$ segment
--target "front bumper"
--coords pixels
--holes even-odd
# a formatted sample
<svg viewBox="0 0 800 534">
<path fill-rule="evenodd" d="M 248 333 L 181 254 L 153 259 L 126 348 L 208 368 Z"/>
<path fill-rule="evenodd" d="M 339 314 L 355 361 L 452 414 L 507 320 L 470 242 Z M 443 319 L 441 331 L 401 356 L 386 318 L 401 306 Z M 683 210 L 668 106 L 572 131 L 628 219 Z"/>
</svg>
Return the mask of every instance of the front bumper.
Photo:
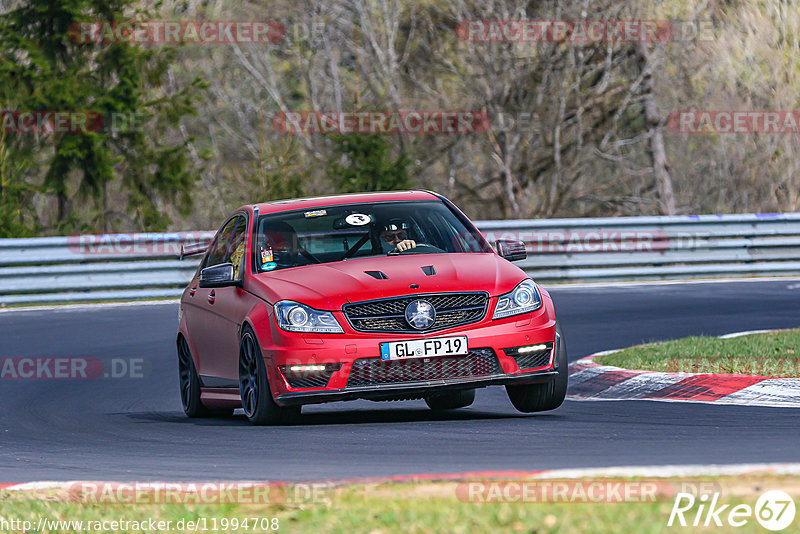
<svg viewBox="0 0 800 534">
<path fill-rule="evenodd" d="M 553 380 L 559 372 L 552 370 L 537 371 L 520 373 L 512 375 L 497 375 L 485 377 L 464 379 L 449 379 L 413 382 L 409 382 L 393 385 L 387 385 L 352 387 L 341 390 L 314 390 L 292 391 L 278 395 L 275 399 L 278 404 L 286 406 L 293 405 L 362 399 L 373 400 L 391 400 L 401 398 L 421 398 L 429 394 L 448 390 L 469 389 L 497 385 L 540 383 Z"/>
<path fill-rule="evenodd" d="M 274 399 L 279 405 L 294 405 L 358 399 L 387 400 L 423 397 L 430 393 L 453 389 L 468 389 L 496 385 L 545 382 L 554 379 L 558 372 L 554 366 L 557 354 L 555 320 L 551 301 L 546 297 L 544 306 L 537 311 L 501 320 L 485 319 L 479 322 L 436 332 L 432 334 L 396 334 L 355 332 L 338 312 L 333 312 L 345 330 L 344 334 L 315 335 L 286 332 L 278 328 L 271 313 L 268 320 L 257 325 L 257 332 L 262 346 Z M 491 349 L 498 363 L 488 373 L 466 373 L 472 376 L 423 376 L 372 385 L 351 380 L 351 373 L 360 361 L 380 361 L 380 343 L 411 339 L 446 337 L 459 335 L 467 336 L 470 352 Z M 293 387 L 282 370 L 295 365 L 327 365 L 334 364 L 337 370 L 331 373 L 323 387 Z M 506 349 L 545 343 L 553 348 L 551 355 L 536 368 L 520 368 L 515 357 L 506 353 Z"/>
</svg>

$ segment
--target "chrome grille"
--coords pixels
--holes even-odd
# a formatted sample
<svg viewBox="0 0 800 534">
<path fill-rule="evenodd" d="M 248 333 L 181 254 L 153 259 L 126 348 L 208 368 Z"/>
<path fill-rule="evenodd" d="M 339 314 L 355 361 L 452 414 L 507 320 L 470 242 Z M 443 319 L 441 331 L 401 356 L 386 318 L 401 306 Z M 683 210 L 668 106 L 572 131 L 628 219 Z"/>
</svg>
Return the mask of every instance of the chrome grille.
<svg viewBox="0 0 800 534">
<path fill-rule="evenodd" d="M 470 353 L 464 356 L 407 359 L 405 360 L 383 361 L 378 358 L 367 358 L 359 359 L 354 362 L 348 378 L 347 387 L 353 387 L 396 384 L 401 383 L 481 377 L 504 374 L 494 351 L 490 348 L 470 349 Z"/>
<path fill-rule="evenodd" d="M 436 311 L 436 322 L 424 332 L 428 332 L 479 321 L 485 316 L 489 296 L 481 291 L 472 293 L 463 293 L 425 294 L 348 304 L 343 307 L 343 311 L 353 328 L 360 331 L 385 332 L 420 332 L 407 323 L 404 315 L 406 306 L 414 300 L 422 299 L 431 303 Z"/>
</svg>

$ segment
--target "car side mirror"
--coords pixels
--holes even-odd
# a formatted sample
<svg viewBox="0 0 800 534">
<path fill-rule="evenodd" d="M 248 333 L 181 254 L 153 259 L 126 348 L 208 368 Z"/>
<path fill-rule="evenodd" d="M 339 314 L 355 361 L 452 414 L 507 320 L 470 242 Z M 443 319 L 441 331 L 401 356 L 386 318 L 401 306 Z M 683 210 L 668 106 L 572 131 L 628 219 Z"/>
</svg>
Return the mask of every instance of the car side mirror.
<svg viewBox="0 0 800 534">
<path fill-rule="evenodd" d="M 205 268 L 200 271 L 199 284 L 200 288 L 213 288 L 233 286 L 239 286 L 239 281 L 234 279 L 234 267 L 232 263 L 224 263 Z"/>
<path fill-rule="evenodd" d="M 510 261 L 516 261 L 526 259 L 527 255 L 524 242 L 515 240 L 497 240 L 495 243 L 495 249 L 500 256 Z"/>
</svg>

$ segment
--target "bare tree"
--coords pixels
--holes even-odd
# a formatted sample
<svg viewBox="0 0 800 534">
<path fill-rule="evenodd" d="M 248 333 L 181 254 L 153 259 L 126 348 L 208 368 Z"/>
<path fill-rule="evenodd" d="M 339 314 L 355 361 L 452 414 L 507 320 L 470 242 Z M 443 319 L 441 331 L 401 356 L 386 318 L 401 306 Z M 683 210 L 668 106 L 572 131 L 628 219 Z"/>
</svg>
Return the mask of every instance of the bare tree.
<svg viewBox="0 0 800 534">
<path fill-rule="evenodd" d="M 490 117 L 488 130 L 479 134 L 429 135 L 390 134 L 397 151 L 412 158 L 414 178 L 421 187 L 444 190 L 473 214 L 483 217 L 530 217 L 645 214 L 768 209 L 800 209 L 796 136 L 683 136 L 665 129 L 665 117 L 675 109 L 798 109 L 798 52 L 790 45 L 800 32 L 789 5 L 731 5 L 714 0 L 682 5 L 648 0 L 635 4 L 621 0 L 590 1 L 454 0 L 403 2 L 396 0 L 255 0 L 241 3 L 215 0 L 182 4 L 188 12 L 230 21 L 263 13 L 286 24 L 287 38 L 277 45 L 251 44 L 181 52 L 186 72 L 201 71 L 209 84 L 207 111 L 186 127 L 200 140 L 197 153 L 210 155 L 204 180 L 220 207 L 247 199 L 291 194 L 298 181 L 306 192 L 332 192 L 326 164 L 335 157 L 329 137 L 317 134 L 284 135 L 271 125 L 274 115 L 289 110 L 437 109 L 482 111 Z M 475 42 L 458 38 L 458 24 L 470 20 L 614 20 L 666 18 L 680 16 L 684 23 L 714 19 L 722 26 L 714 40 L 678 39 L 665 43 L 544 41 L 535 43 Z M 748 50 L 781 75 L 770 82 L 752 76 L 752 67 L 730 60 L 729 50 Z"/>
</svg>

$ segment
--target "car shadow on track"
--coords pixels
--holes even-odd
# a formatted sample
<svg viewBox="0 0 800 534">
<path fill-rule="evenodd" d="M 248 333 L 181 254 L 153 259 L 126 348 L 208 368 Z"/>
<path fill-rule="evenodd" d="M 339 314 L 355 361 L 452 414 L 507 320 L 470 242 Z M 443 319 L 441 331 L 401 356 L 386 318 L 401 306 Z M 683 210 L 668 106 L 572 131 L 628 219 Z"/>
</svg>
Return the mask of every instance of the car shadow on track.
<svg viewBox="0 0 800 534">
<path fill-rule="evenodd" d="M 279 426 L 297 427 L 331 425 L 348 425 L 386 423 L 469 421 L 528 419 L 539 419 L 556 420 L 564 417 L 557 412 L 546 412 L 530 414 L 516 413 L 503 413 L 465 409 L 448 411 L 433 411 L 426 409 L 398 408 L 400 409 L 359 409 L 329 410 L 304 413 L 292 424 Z M 186 424 L 201 426 L 232 426 L 251 425 L 245 416 L 237 411 L 232 417 L 189 418 L 178 412 L 138 412 L 119 414 L 138 421 Z"/>
</svg>

